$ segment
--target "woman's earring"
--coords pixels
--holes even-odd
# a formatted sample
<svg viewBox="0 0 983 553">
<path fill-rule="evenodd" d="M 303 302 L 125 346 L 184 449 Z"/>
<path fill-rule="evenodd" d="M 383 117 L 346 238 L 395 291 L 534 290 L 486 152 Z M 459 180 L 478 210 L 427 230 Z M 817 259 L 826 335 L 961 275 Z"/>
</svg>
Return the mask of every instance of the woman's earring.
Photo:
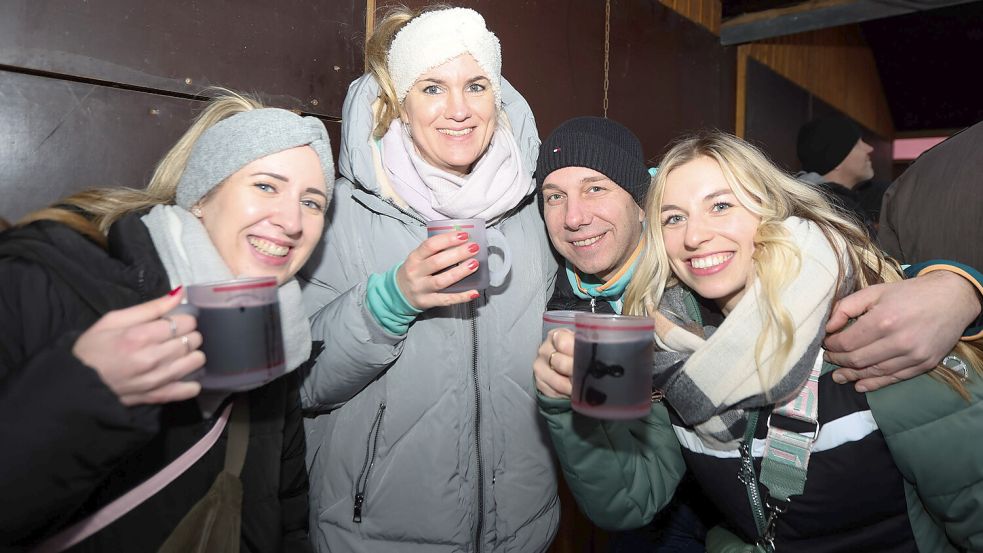
<svg viewBox="0 0 983 553">
<path fill-rule="evenodd" d="M 200 207 L 198 206 L 193 206 L 191 210 L 191 213 L 196 217 L 201 218 L 202 216 L 202 212 Z"/>
</svg>

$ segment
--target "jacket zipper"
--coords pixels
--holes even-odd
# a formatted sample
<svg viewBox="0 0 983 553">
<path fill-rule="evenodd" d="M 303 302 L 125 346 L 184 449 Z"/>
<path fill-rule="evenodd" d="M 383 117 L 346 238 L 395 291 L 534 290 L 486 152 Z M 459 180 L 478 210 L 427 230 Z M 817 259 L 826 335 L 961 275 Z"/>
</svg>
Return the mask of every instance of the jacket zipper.
<svg viewBox="0 0 983 553">
<path fill-rule="evenodd" d="M 478 343 L 476 323 L 476 300 L 472 300 L 469 304 L 469 313 L 472 335 L 472 373 L 475 395 L 475 437 L 478 483 L 477 497 L 478 501 L 478 518 L 476 530 L 475 552 L 480 553 L 482 542 L 483 515 L 484 511 L 483 502 L 483 468 L 480 441 L 480 425 L 481 415 L 480 392 L 478 369 Z"/>
<path fill-rule="evenodd" d="M 366 445 L 366 453 L 365 460 L 358 478 L 356 482 L 356 492 L 354 498 L 353 523 L 361 523 L 362 519 L 362 511 L 365 500 L 365 494 L 370 473 L 374 463 L 377 451 L 377 443 L 383 415 L 386 407 L 386 403 L 380 403 L 379 407 L 371 428 Z"/>
</svg>

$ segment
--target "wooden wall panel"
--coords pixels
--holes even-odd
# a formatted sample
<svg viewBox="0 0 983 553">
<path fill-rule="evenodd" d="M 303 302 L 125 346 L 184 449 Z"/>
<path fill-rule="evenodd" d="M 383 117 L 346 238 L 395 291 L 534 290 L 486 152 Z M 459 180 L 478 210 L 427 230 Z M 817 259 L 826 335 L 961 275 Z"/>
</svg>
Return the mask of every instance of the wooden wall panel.
<svg viewBox="0 0 983 553">
<path fill-rule="evenodd" d="M 619 4 L 618 21 L 618 41 L 612 40 L 610 117 L 625 123 L 638 134 L 653 165 L 664 152 L 668 143 L 682 134 L 709 128 L 733 131 L 736 82 L 736 48 L 721 46 L 717 37 L 702 26 L 694 23 L 655 1 L 626 1 Z"/>
<path fill-rule="evenodd" d="M 203 87 L 219 85 L 249 92 L 261 91 L 276 105 L 339 118 L 346 84 L 362 72 L 362 49 L 365 21 L 365 0 L 332 1 L 310 0 L 289 0 L 271 3 L 258 0 L 203 2 L 180 0 L 164 2 L 133 2 L 129 0 L 6 0 L 0 4 L 0 65 L 181 94 L 197 94 Z"/>
<path fill-rule="evenodd" d="M 0 198 L 0 217 L 13 221 L 66 195 L 92 186 L 119 186 L 144 187 L 159 159 L 182 134 L 201 105 L 200 101 L 39 76 L 0 71 Z M 336 155 L 340 129 L 339 123 L 328 121 L 327 125 Z"/>
<path fill-rule="evenodd" d="M 660 3 L 690 20 L 699 24 L 707 29 L 716 35 L 719 35 L 721 20 L 721 5 L 720 0 L 660 0 Z"/>
<path fill-rule="evenodd" d="M 857 24 L 782 37 L 739 46 L 738 57 L 753 59 L 767 66 L 883 137 L 894 138 L 894 126 L 873 56 L 866 44 Z M 741 131 L 742 107 L 738 105 L 738 130 Z"/>
<path fill-rule="evenodd" d="M 746 82 L 747 100 L 745 131 L 745 138 L 763 149 L 775 163 L 787 171 L 797 171 L 799 167 L 796 151 L 796 138 L 799 127 L 810 119 L 810 94 L 802 88 L 787 80 L 765 66 L 753 60 L 748 61 Z"/>
</svg>

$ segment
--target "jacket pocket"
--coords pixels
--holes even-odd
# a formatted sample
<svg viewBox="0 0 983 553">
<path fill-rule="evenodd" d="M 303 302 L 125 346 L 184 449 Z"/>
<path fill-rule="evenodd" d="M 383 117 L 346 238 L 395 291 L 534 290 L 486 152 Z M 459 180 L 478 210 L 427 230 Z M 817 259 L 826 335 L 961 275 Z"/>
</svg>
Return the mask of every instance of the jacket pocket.
<svg viewBox="0 0 983 553">
<path fill-rule="evenodd" d="M 384 402 L 379 405 L 367 438 L 365 458 L 355 486 L 353 517 L 353 523 L 361 523 L 362 519 L 362 512 L 366 497 L 366 491 L 371 471 L 375 462 L 377 451 L 377 445 L 383 417 L 386 406 Z"/>
</svg>

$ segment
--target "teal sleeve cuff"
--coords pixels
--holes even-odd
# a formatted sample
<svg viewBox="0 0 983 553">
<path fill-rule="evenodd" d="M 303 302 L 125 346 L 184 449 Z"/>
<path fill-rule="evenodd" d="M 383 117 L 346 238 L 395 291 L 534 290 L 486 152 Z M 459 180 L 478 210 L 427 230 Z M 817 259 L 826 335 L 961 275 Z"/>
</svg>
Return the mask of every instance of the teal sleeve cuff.
<svg viewBox="0 0 983 553">
<path fill-rule="evenodd" d="M 911 265 L 905 268 L 905 277 L 912 277 L 934 271 L 941 270 L 955 273 L 966 279 L 976 288 L 978 295 L 983 296 L 983 273 L 968 265 L 957 262 L 937 259 Z M 963 339 L 978 339 L 983 337 L 983 312 L 963 333 Z"/>
<path fill-rule="evenodd" d="M 384 274 L 373 273 L 369 276 L 366 291 L 366 303 L 369 311 L 380 325 L 387 331 L 395 335 L 402 335 L 406 333 L 410 325 L 422 311 L 412 306 L 399 289 L 396 279 L 396 275 L 401 263 L 395 266 Z"/>
</svg>

